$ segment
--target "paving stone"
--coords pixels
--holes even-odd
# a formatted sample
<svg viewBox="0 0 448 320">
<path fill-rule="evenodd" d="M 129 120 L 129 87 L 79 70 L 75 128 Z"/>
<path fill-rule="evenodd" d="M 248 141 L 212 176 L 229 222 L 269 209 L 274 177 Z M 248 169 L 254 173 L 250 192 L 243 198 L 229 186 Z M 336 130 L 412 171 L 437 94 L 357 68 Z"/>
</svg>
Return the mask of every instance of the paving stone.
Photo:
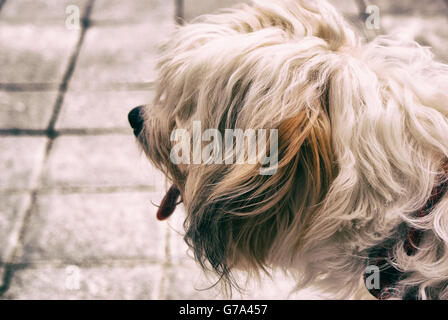
<svg viewBox="0 0 448 320">
<path fill-rule="evenodd" d="M 5 264 L 13 259 L 14 250 L 18 243 L 21 225 L 31 200 L 30 194 L 0 194 L 0 288 L 4 283 L 6 269 Z"/>
<path fill-rule="evenodd" d="M 99 261 L 117 259 L 144 259 L 159 262 L 164 261 L 166 226 L 156 220 L 156 207 L 152 206 L 151 201 L 157 203 L 161 201 L 163 194 L 159 193 L 134 192 L 105 194 L 92 193 L 86 194 L 42 194 L 37 197 L 37 202 L 27 227 L 20 260 L 24 262 L 61 261 L 72 263 L 80 263 L 86 261 Z"/>
<path fill-rule="evenodd" d="M 33 137 L 0 137 L 0 172 L 2 173 L 0 176 L 0 190 L 11 189 L 25 189 L 35 187 L 37 182 L 37 178 L 40 172 L 45 150 L 47 139 L 45 138 Z"/>
<path fill-rule="evenodd" d="M 433 52 L 438 58 L 446 63 L 448 60 L 448 28 L 447 30 L 448 20 L 446 17 L 431 17 L 433 18 L 417 17 L 391 16 L 383 16 L 381 22 L 383 29 L 389 34 L 404 40 L 415 40 L 421 45 L 431 47 Z"/>
<path fill-rule="evenodd" d="M 140 105 L 151 103 L 153 98 L 153 91 L 97 91 L 93 92 L 77 91 L 68 92 L 65 97 L 63 107 L 56 126 L 57 129 L 90 128 L 104 128 L 109 129 L 116 128 L 129 129 L 129 124 L 127 118 L 129 111 L 133 108 Z"/>
<path fill-rule="evenodd" d="M 330 3 L 340 12 L 346 15 L 355 15 L 355 16 L 359 15 L 359 9 L 356 3 L 356 0 L 329 0 Z"/>
<path fill-rule="evenodd" d="M 184 10 L 185 20 L 190 21 L 194 18 L 203 14 L 213 13 L 222 8 L 228 8 L 237 5 L 241 3 L 251 3 L 251 0 L 210 0 L 206 1 L 188 0 L 184 0 Z M 358 15 L 358 9 L 356 5 L 355 0 L 330 0 L 329 2 L 333 4 L 340 11 L 345 14 L 351 14 Z"/>
<path fill-rule="evenodd" d="M 2 46 L 0 53 L 0 64 L 2 68 L 0 75 L 0 83 L 31 83 L 60 82 L 67 65 L 70 56 L 77 43 L 79 32 L 66 29 L 66 27 L 25 25 L 11 25 L 0 22 L 0 42 Z"/>
<path fill-rule="evenodd" d="M 69 266 L 60 268 L 48 266 L 35 269 L 27 269 L 16 271 L 12 280 L 9 290 L 4 294 L 3 299 L 25 300 L 30 299 L 36 299 L 51 300 L 55 299 L 68 300 L 107 300 L 111 299 L 122 300 L 132 299 L 141 300 L 156 299 L 158 294 L 160 279 L 160 267 L 156 266 L 144 266 L 128 267 L 106 266 L 76 269 L 76 266 Z"/>
<path fill-rule="evenodd" d="M 207 1 L 185 0 L 184 12 L 185 20 L 190 21 L 199 16 L 205 14 L 217 12 L 222 8 L 226 8 L 236 6 L 241 3 L 251 3 L 251 0 L 227 0 L 223 1 L 219 0 Z M 343 14 L 348 21 L 362 34 L 364 26 L 359 19 L 359 9 L 355 1 L 356 0 L 328 0 L 339 12 Z"/>
<path fill-rule="evenodd" d="M 123 187 L 136 186 L 150 186 L 162 190 L 165 180 L 162 174 L 153 168 L 145 156 L 138 150 L 137 143 L 132 134 L 125 135 L 83 136 L 63 136 L 56 139 L 46 166 L 43 178 L 43 184 L 47 187 L 104 187 L 119 186 Z"/>
<path fill-rule="evenodd" d="M 386 0 L 368 0 L 367 3 L 378 6 L 382 15 L 399 15 L 434 16 L 439 15 L 446 16 L 448 13 L 448 5 L 442 0 L 419 0 L 421 1 L 409 0 L 394 1 Z"/>
<path fill-rule="evenodd" d="M 168 20 L 163 23 L 153 24 L 144 24 L 132 26 L 104 27 L 98 27 L 90 29 L 87 33 L 75 70 L 71 83 L 75 85 L 80 84 L 89 85 L 89 82 L 93 86 L 99 83 L 127 83 L 150 82 L 155 80 L 156 75 L 155 71 L 158 48 L 169 32 L 173 29 L 174 21 Z"/>
<path fill-rule="evenodd" d="M 147 0 L 143 1 L 139 0 L 129 0 L 125 1 L 119 0 L 96 0 L 91 18 L 94 23 L 101 22 L 125 23 L 129 24 L 136 23 L 140 23 L 150 21 L 155 24 L 162 24 L 169 20 L 173 20 L 175 13 L 174 0 Z"/>
<path fill-rule="evenodd" d="M 17 128 L 24 129 L 46 129 L 50 120 L 56 99 L 57 95 L 57 91 L 45 92 L 4 92 L 0 91 L 0 128 L 5 129 Z"/>
<path fill-rule="evenodd" d="M 221 289 L 220 284 L 213 286 L 216 282 L 216 276 L 205 274 L 194 261 L 190 260 L 180 264 L 175 265 L 166 271 L 166 275 L 168 279 L 164 284 L 163 290 L 165 299 L 171 299 L 175 300 L 180 299 L 194 300 L 211 299 L 220 299 L 269 300 L 311 300 L 323 298 L 317 290 L 309 289 L 293 292 L 294 284 L 294 280 L 279 273 L 274 273 L 272 279 L 264 275 L 259 282 L 253 280 L 247 281 L 246 274 L 241 272 L 235 274 L 238 277 L 240 285 L 246 285 L 241 292 L 232 289 L 232 296 L 225 295 Z"/>
<path fill-rule="evenodd" d="M 232 7 L 241 3 L 250 3 L 250 0 L 209 0 L 205 1 L 189 0 L 184 0 L 184 17 L 186 21 L 190 21 L 198 16 L 204 14 L 215 13 L 219 9 L 224 8 L 228 8 Z"/>
<path fill-rule="evenodd" d="M 241 299 L 266 300 L 320 300 L 326 298 L 317 291 L 317 290 L 310 288 L 297 291 L 294 290 L 295 283 L 294 279 L 279 272 L 274 272 L 272 279 L 265 275 L 262 275 L 260 282 L 251 282 L 248 287 L 242 295 Z"/>
<path fill-rule="evenodd" d="M 87 3 L 87 0 L 59 0 L 55 1 L 41 0 L 13 0 L 11 1 L 7 0 L 0 13 L 0 20 L 8 23 L 9 24 L 29 24 L 38 25 L 50 24 L 54 25 L 59 24 L 64 27 L 66 18 L 66 8 L 70 5 L 74 5 L 78 7 L 81 15 Z"/>
<path fill-rule="evenodd" d="M 169 232 L 169 243 L 170 245 L 169 258 L 172 264 L 175 265 L 188 263 L 189 261 L 193 259 L 193 254 L 183 239 L 185 233 L 183 225 L 186 215 L 184 206 L 181 204 L 177 206 L 176 210 L 173 214 L 167 221 Z"/>
<path fill-rule="evenodd" d="M 214 283 L 214 279 L 208 279 L 197 265 L 192 260 L 187 263 L 175 265 L 176 266 L 165 269 L 165 273 L 166 280 L 163 284 L 163 299 L 172 300 L 201 300 L 208 299 L 212 300 L 219 299 L 226 299 L 226 297 L 220 292 L 219 287 L 212 287 Z"/>
<path fill-rule="evenodd" d="M 2 262 L 6 262 L 10 255 L 12 248 L 16 245 L 18 226 L 23 218 L 30 201 L 30 194 L 16 194 L 10 195 L 4 194 L 0 194 L 0 267 Z"/>
</svg>

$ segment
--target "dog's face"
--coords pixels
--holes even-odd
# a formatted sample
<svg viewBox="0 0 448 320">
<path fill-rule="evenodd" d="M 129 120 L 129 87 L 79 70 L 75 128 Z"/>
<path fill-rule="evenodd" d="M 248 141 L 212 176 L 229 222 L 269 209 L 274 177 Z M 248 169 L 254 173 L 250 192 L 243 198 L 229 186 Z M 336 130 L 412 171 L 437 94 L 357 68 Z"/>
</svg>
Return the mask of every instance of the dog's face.
<svg viewBox="0 0 448 320">
<path fill-rule="evenodd" d="M 204 17 L 194 23 L 180 27 L 164 46 L 160 62 L 156 96 L 153 103 L 133 110 L 130 115 L 130 121 L 141 146 L 154 165 L 164 172 L 173 185 L 160 207 L 159 218 L 167 218 L 174 208 L 179 193 L 186 208 L 185 239 L 204 268 L 210 267 L 227 281 L 232 269 L 258 270 L 270 265 L 297 266 L 300 259 L 314 265 L 314 270 L 323 270 L 318 261 L 331 258 L 343 260 L 336 255 L 344 250 L 338 245 L 349 238 L 353 251 L 371 246 L 387 228 L 387 220 L 378 208 L 393 203 L 402 193 L 400 175 L 409 174 L 405 184 L 410 193 L 426 195 L 431 189 L 430 183 L 421 188 L 420 181 L 428 178 L 408 165 L 411 161 L 434 168 L 427 155 L 434 151 L 429 144 L 420 146 L 412 135 L 401 135 L 413 123 L 399 107 L 399 81 L 392 85 L 387 82 L 388 71 L 391 75 L 402 66 L 395 62 L 387 64 L 386 53 L 361 51 L 358 39 L 340 16 L 326 2 L 299 0 L 280 0 L 276 1 L 257 1 L 255 5 Z M 172 150 L 195 139 L 179 140 L 174 132 L 192 132 L 197 122 L 204 129 L 214 129 L 224 138 L 228 129 L 277 131 L 277 136 L 267 135 L 268 152 L 276 145 L 276 171 L 271 174 L 260 174 L 263 165 L 258 162 L 228 163 L 224 161 L 210 161 L 202 154 L 200 162 L 174 161 Z M 183 145 L 181 159 L 194 159 L 195 148 Z M 356 268 L 345 261 L 331 267 L 354 273 Z M 418 206 L 426 200 L 413 197 L 412 205 Z M 205 147 L 211 139 L 202 135 L 201 146 Z M 257 158 L 263 157 L 261 148 L 256 148 Z M 245 144 L 250 149 L 253 140 L 246 139 Z M 406 150 L 403 145 L 413 145 L 413 150 Z M 396 134 L 389 141 L 384 134 Z M 306 258 L 305 252 L 312 254 L 314 258 Z"/>
<path fill-rule="evenodd" d="M 205 267 L 207 261 L 220 276 L 228 277 L 230 268 L 241 267 L 246 269 L 264 267 L 283 254 L 297 250 L 313 222 L 313 212 L 317 210 L 335 175 L 334 153 L 331 146 L 331 124 L 328 106 L 328 75 L 322 76 L 325 67 L 319 55 L 332 46 L 336 50 L 350 43 L 351 35 L 327 25 L 319 10 L 296 1 L 270 6 L 267 1 L 264 7 L 246 7 L 223 14 L 207 17 L 201 22 L 181 27 L 165 46 L 160 68 L 155 104 L 135 108 L 130 114 L 130 121 L 141 145 L 150 159 L 174 183 L 169 193 L 179 189 L 187 213 L 185 239 L 194 251 L 196 259 Z M 202 127 L 217 129 L 224 138 L 226 129 L 266 129 L 268 133 L 267 145 L 271 145 L 269 139 L 270 130 L 277 129 L 278 159 L 277 168 L 273 174 L 260 174 L 261 165 L 257 163 L 231 164 L 221 163 L 195 164 L 173 163 L 171 153 L 175 144 L 172 134 L 177 129 L 192 130 L 194 121 L 199 121 Z M 164 201 L 161 210 L 170 213 L 172 209 Z M 246 144 L 255 143 L 246 139 Z M 290 10 L 288 19 L 286 10 Z"/>
</svg>

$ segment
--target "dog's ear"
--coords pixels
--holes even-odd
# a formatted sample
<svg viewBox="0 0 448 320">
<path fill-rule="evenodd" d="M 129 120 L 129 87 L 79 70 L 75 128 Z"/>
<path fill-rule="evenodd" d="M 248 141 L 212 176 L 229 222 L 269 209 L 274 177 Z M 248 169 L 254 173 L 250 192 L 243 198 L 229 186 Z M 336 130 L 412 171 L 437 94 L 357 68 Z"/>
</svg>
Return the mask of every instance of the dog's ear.
<svg viewBox="0 0 448 320">
<path fill-rule="evenodd" d="M 300 244 L 300 239 L 305 232 L 313 217 L 312 212 L 323 198 L 334 176 L 333 155 L 331 148 L 330 122 L 327 114 L 319 101 L 315 111 L 302 111 L 282 121 L 278 127 L 278 171 L 272 175 L 259 175 L 260 165 L 244 165 L 218 166 L 208 169 L 202 166 L 192 170 L 187 181 L 186 190 L 196 190 L 190 195 L 186 195 L 188 216 L 185 222 L 186 235 L 185 239 L 193 250 L 197 260 L 205 268 L 210 267 L 224 279 L 230 280 L 230 269 L 242 267 L 246 270 L 262 269 L 270 263 L 270 259 L 286 259 Z M 194 170 L 209 170 L 200 172 Z"/>
</svg>

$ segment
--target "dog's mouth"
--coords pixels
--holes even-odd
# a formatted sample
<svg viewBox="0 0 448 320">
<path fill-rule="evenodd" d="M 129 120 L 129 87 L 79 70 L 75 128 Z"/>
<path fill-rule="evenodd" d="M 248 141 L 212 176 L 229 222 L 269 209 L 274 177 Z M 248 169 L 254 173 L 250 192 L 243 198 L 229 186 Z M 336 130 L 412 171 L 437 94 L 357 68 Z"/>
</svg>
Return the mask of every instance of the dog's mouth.
<svg viewBox="0 0 448 320">
<path fill-rule="evenodd" d="M 172 185 L 166 193 L 158 209 L 157 214 L 157 219 L 160 221 L 166 220 L 168 218 L 172 215 L 176 208 L 179 203 L 178 200 L 180 196 L 180 190 L 174 185 Z"/>
</svg>

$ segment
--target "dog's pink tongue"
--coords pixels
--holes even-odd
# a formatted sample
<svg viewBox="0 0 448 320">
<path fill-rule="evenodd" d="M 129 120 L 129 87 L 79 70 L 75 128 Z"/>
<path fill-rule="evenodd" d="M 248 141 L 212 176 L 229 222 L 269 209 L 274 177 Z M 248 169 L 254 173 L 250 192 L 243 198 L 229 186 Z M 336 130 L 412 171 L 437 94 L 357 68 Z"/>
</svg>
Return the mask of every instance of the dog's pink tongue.
<svg viewBox="0 0 448 320">
<path fill-rule="evenodd" d="M 174 211 L 177 205 L 177 202 L 180 195 L 180 192 L 178 188 L 174 185 L 172 185 L 164 197 L 157 212 L 157 219 L 161 221 L 162 221 L 170 217 Z"/>
</svg>

